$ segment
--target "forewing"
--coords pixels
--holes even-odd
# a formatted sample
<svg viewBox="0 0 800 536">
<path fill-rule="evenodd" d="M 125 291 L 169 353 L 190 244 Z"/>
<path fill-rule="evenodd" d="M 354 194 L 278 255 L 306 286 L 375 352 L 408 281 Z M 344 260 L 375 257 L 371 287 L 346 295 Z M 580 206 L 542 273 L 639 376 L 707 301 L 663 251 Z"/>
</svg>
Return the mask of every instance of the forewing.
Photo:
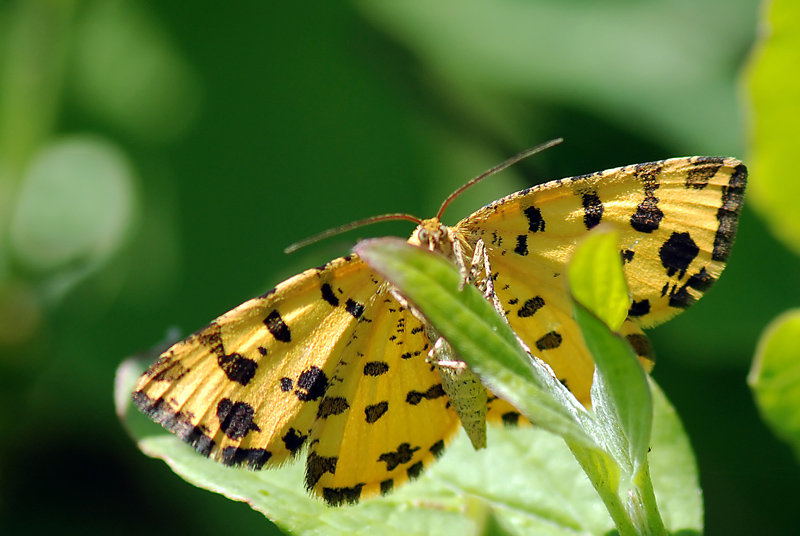
<svg viewBox="0 0 800 536">
<path fill-rule="evenodd" d="M 495 291 L 504 307 L 511 326 L 534 353 L 546 361 L 582 402 L 587 403 L 593 365 L 572 318 L 565 278 L 567 264 L 577 243 L 594 227 L 602 222 L 613 225 L 621 234 L 620 252 L 633 301 L 628 318 L 645 327 L 662 322 L 691 305 L 716 281 L 728 257 L 738 222 L 746 180 L 746 168 L 733 158 L 692 157 L 635 165 L 547 183 L 509 196 L 485 207 L 459 223 L 455 230 L 469 243 L 484 239 L 493 273 Z M 644 335 L 629 322 L 625 329 L 639 341 L 638 351 L 644 358 Z"/>
<path fill-rule="evenodd" d="M 319 407 L 318 420 L 312 431 L 306 474 L 307 487 L 333 505 L 356 501 L 380 493 L 386 493 L 414 478 L 441 453 L 458 430 L 459 419 L 449 405 L 438 375 L 426 360 L 430 345 L 421 321 L 398 303 L 385 287 L 375 298 L 375 303 L 350 335 L 327 392 Z"/>
<path fill-rule="evenodd" d="M 337 259 L 321 268 L 308 270 L 282 283 L 265 295 L 248 301 L 215 320 L 207 327 L 166 351 L 140 379 L 133 393 L 134 402 L 141 410 L 202 453 L 227 465 L 242 465 L 259 468 L 278 465 L 299 452 L 306 443 L 324 395 L 330 384 L 339 359 L 364 315 L 374 316 L 368 305 L 382 283 L 356 256 Z"/>
</svg>

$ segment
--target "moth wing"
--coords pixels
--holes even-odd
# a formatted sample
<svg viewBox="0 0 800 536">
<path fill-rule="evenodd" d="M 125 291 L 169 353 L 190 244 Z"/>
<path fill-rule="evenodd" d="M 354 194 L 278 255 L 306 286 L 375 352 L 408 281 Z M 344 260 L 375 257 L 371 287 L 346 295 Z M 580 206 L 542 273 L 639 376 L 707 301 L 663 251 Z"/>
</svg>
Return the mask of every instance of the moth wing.
<svg viewBox="0 0 800 536">
<path fill-rule="evenodd" d="M 611 224 L 621 232 L 620 252 L 633 301 L 626 328 L 639 342 L 637 352 L 650 347 L 640 342 L 644 336 L 632 323 L 646 327 L 665 321 L 695 302 L 716 281 L 729 255 L 741 209 L 747 173 L 745 167 L 733 158 L 691 157 L 641 164 L 551 182 L 524 190 L 488 205 L 457 224 L 456 230 L 468 243 L 484 240 L 495 280 L 495 290 L 506 311 L 510 325 L 531 350 L 553 367 L 558 378 L 564 380 L 579 400 L 588 404 L 593 364 L 571 315 L 565 277 L 568 262 L 576 246 L 589 230 L 602 222 Z"/>
<path fill-rule="evenodd" d="M 356 256 L 337 259 L 320 268 L 307 270 L 281 284 L 265 295 L 252 299 L 214 320 L 210 325 L 167 350 L 138 381 L 133 394 L 134 403 L 145 413 L 205 455 L 228 465 L 257 469 L 279 465 L 300 452 L 308 437 L 339 360 L 364 314 L 372 315 L 365 305 L 383 283 Z"/>
<path fill-rule="evenodd" d="M 459 419 L 450 407 L 439 377 L 431 364 L 426 362 L 430 344 L 421 321 L 398 303 L 386 288 L 374 298 L 374 303 L 350 335 L 327 392 L 319 407 L 318 419 L 312 430 L 306 472 L 306 484 L 309 490 L 321 496 L 332 506 L 355 501 L 380 493 L 386 493 L 416 477 L 441 454 L 459 429 Z"/>
</svg>

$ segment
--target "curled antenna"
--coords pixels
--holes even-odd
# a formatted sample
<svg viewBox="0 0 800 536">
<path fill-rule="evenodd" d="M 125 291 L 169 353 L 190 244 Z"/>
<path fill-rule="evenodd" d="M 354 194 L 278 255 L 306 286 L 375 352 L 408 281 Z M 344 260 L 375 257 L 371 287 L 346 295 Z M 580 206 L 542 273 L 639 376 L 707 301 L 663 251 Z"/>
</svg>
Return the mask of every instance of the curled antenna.
<svg viewBox="0 0 800 536">
<path fill-rule="evenodd" d="M 327 230 L 310 237 L 294 243 L 284 249 L 284 254 L 289 254 L 301 248 L 312 244 L 327 238 L 333 236 L 364 226 L 378 222 L 387 221 L 406 220 L 411 221 L 419 225 L 423 220 L 411 215 L 399 213 L 375 216 L 353 222 L 334 228 Z"/>
<path fill-rule="evenodd" d="M 466 190 L 484 179 L 506 169 L 507 168 L 528 157 L 557 145 L 563 142 L 563 138 L 557 138 L 526 150 L 497 165 L 474 178 L 449 195 L 442 204 L 437 214 L 437 219 L 440 220 L 443 213 L 449 204 L 458 196 Z"/>
</svg>

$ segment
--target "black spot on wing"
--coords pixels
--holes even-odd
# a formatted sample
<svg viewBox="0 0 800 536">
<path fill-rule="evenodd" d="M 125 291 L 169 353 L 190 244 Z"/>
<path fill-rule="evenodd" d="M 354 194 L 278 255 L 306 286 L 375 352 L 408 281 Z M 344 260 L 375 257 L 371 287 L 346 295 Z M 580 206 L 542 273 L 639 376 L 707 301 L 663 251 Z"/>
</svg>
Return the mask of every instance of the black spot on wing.
<svg viewBox="0 0 800 536">
<path fill-rule="evenodd" d="M 621 251 L 621 256 L 623 264 L 625 264 L 629 263 L 633 261 L 635 254 L 634 250 L 626 249 Z"/>
<path fill-rule="evenodd" d="M 435 384 L 424 392 L 421 392 L 412 390 L 407 393 L 406 402 L 412 405 L 418 405 L 423 399 L 430 400 L 436 399 L 446 395 L 441 384 Z"/>
<path fill-rule="evenodd" d="M 218 356 L 217 360 L 220 367 L 225 373 L 229 380 L 234 381 L 246 387 L 255 375 L 258 366 L 256 362 L 237 353 Z"/>
<path fill-rule="evenodd" d="M 268 330 L 276 340 L 287 343 L 291 341 L 291 333 L 289 327 L 284 322 L 277 310 L 272 310 L 265 319 L 264 322 Z"/>
<path fill-rule="evenodd" d="M 253 422 L 254 416 L 254 409 L 248 404 L 244 402 L 234 402 L 227 398 L 224 398 L 218 403 L 216 413 L 220 423 L 220 429 L 231 439 L 237 440 L 243 438 L 251 431 L 260 431 L 260 428 Z"/>
<path fill-rule="evenodd" d="M 722 187 L 722 205 L 717 213 L 717 219 L 719 223 L 719 227 L 716 233 L 712 254 L 712 260 L 724 262 L 728 259 L 738 226 L 739 217 L 743 204 L 747 175 L 747 169 L 742 163 L 735 167 L 728 186 Z"/>
<path fill-rule="evenodd" d="M 528 256 L 528 250 L 527 241 L 528 235 L 518 235 L 516 241 L 516 245 L 514 251 L 517 254 L 521 256 Z"/>
<path fill-rule="evenodd" d="M 388 410 L 389 405 L 387 401 L 383 401 L 376 404 L 368 405 L 365 409 L 365 419 L 367 423 L 371 424 L 375 422 L 383 416 Z"/>
<path fill-rule="evenodd" d="M 645 199 L 638 205 L 635 213 L 631 216 L 630 223 L 635 230 L 645 233 L 650 233 L 657 230 L 664 215 L 658 206 L 659 199 L 654 194 L 660 185 L 657 179 L 662 167 L 662 163 L 656 162 L 634 165 L 634 174 L 642 183 L 645 195 Z"/>
<path fill-rule="evenodd" d="M 391 492 L 393 491 L 393 479 L 389 479 L 382 481 L 380 484 L 380 491 L 381 495 L 386 495 Z"/>
<path fill-rule="evenodd" d="M 663 286 L 660 293 L 660 296 L 663 297 L 668 293 L 670 285 L 670 283 L 668 280 Z"/>
<path fill-rule="evenodd" d="M 218 357 L 226 355 L 226 353 L 221 334 L 221 328 L 216 322 L 212 322 L 210 325 L 192 337 L 197 339 L 197 342 L 208 349 L 212 353 L 218 356 Z"/>
<path fill-rule="evenodd" d="M 152 366 L 148 369 L 147 374 L 150 375 L 150 381 L 157 382 L 165 381 L 168 382 L 174 382 L 180 379 L 188 373 L 190 369 L 186 368 L 175 356 L 171 351 L 160 356 Z"/>
<path fill-rule="evenodd" d="M 339 304 L 339 298 L 335 294 L 330 284 L 326 283 L 321 286 L 321 290 L 322 298 L 333 307 L 337 307 Z"/>
<path fill-rule="evenodd" d="M 628 316 L 635 317 L 643 316 L 649 314 L 651 307 L 651 305 L 648 299 L 644 299 L 639 301 L 633 301 L 630 308 L 629 307 Z"/>
<path fill-rule="evenodd" d="M 711 288 L 716 281 L 716 279 L 708 273 L 705 267 L 703 267 L 696 273 L 691 276 L 687 282 L 687 286 L 701 292 L 704 292 Z"/>
<path fill-rule="evenodd" d="M 649 190 L 651 191 L 659 187 L 657 178 L 660 173 L 663 166 L 663 161 L 655 161 L 657 162 L 652 162 L 637 164 L 634 166 L 633 173 L 643 184 L 646 191 Z"/>
<path fill-rule="evenodd" d="M 637 231 L 645 233 L 650 233 L 657 230 L 664 215 L 658 206 L 658 199 L 652 195 L 646 197 L 637 207 L 636 212 L 631 216 L 630 223 L 633 228 Z"/>
<path fill-rule="evenodd" d="M 654 362 L 654 354 L 653 349 L 648 337 L 641 333 L 634 333 L 626 336 L 626 338 L 638 356 L 646 358 Z"/>
<path fill-rule="evenodd" d="M 691 263 L 697 256 L 700 250 L 688 232 L 673 232 L 669 239 L 660 247 L 659 254 L 662 264 L 670 277 L 677 273 L 679 279 L 683 278 L 687 269 Z"/>
<path fill-rule="evenodd" d="M 408 443 L 401 443 L 395 451 L 386 452 L 380 455 L 377 461 L 386 463 L 386 467 L 387 471 L 391 471 L 401 464 L 409 463 L 413 457 L 414 453 L 421 448 L 417 446 L 413 447 Z"/>
<path fill-rule="evenodd" d="M 678 308 L 686 308 L 693 304 L 697 299 L 688 292 L 688 288 L 694 289 L 700 292 L 706 292 L 716 281 L 706 270 L 704 266 L 700 271 L 692 275 L 683 286 L 676 290 L 673 287 L 673 291 L 670 296 L 669 305 Z"/>
<path fill-rule="evenodd" d="M 584 210 L 584 224 L 587 229 L 592 229 L 600 223 L 604 212 L 604 207 L 599 197 L 596 193 L 584 193 L 582 199 L 582 203 Z"/>
<path fill-rule="evenodd" d="M 533 206 L 530 206 L 523 209 L 523 212 L 527 218 L 528 222 L 529 231 L 535 233 L 541 231 L 545 231 L 545 222 L 542 217 L 540 209 Z"/>
<path fill-rule="evenodd" d="M 323 499 L 328 505 L 334 507 L 346 504 L 354 504 L 359 502 L 364 483 L 360 483 L 354 486 L 350 487 L 331 488 L 325 487 L 322 490 Z"/>
<path fill-rule="evenodd" d="M 319 367 L 313 366 L 302 372 L 296 382 L 296 389 L 294 392 L 298 399 L 304 402 L 317 400 L 323 396 L 328 386 L 328 379 L 324 372 Z"/>
<path fill-rule="evenodd" d="M 532 316 L 540 309 L 546 304 L 541 296 L 537 296 L 528 300 L 527 300 L 517 312 L 517 315 L 522 318 L 528 318 Z"/>
<path fill-rule="evenodd" d="M 348 298 L 345 307 L 346 311 L 350 314 L 356 319 L 360 319 L 363 314 L 365 308 L 363 304 L 360 303 Z"/>
<path fill-rule="evenodd" d="M 693 167 L 688 170 L 685 186 L 688 189 L 704 189 L 708 184 L 710 180 L 722 166 L 724 161 L 724 157 L 699 157 L 692 160 Z"/>
<path fill-rule="evenodd" d="M 286 448 L 292 455 L 296 455 L 303 445 L 308 437 L 308 435 L 304 435 L 293 428 L 290 428 L 285 435 L 281 438 Z"/>
<path fill-rule="evenodd" d="M 291 392 L 293 388 L 293 381 L 290 377 L 285 377 L 280 379 L 280 385 L 281 391 L 286 392 Z"/>
<path fill-rule="evenodd" d="M 422 461 L 419 461 L 408 468 L 406 472 L 410 481 L 417 479 L 421 474 L 424 469 L 424 465 Z"/>
<path fill-rule="evenodd" d="M 257 470 L 261 469 L 268 462 L 272 455 L 269 450 L 257 448 L 252 449 L 246 448 L 240 448 L 231 446 L 223 449 L 221 462 L 227 466 L 239 467 L 242 466 Z"/>
<path fill-rule="evenodd" d="M 322 399 L 318 408 L 317 417 L 321 419 L 341 414 L 350 407 L 346 399 L 342 397 L 326 397 Z"/>
<path fill-rule="evenodd" d="M 136 407 L 155 422 L 162 425 L 166 430 L 174 434 L 182 440 L 192 446 L 196 451 L 204 456 L 208 457 L 215 445 L 214 440 L 206 434 L 206 430 L 193 424 L 190 417 L 186 413 L 176 410 L 174 406 L 162 398 L 154 399 L 139 391 L 133 393 L 132 399 Z"/>
<path fill-rule="evenodd" d="M 439 458 L 444 453 L 445 445 L 443 440 L 440 440 L 435 443 L 429 448 L 429 452 L 431 452 L 435 458 Z"/>
<path fill-rule="evenodd" d="M 386 362 L 380 361 L 375 361 L 369 362 L 364 366 L 364 375 L 376 377 L 384 374 L 389 371 L 389 366 Z"/>
<path fill-rule="evenodd" d="M 518 426 L 520 414 L 516 412 L 505 412 L 501 417 L 502 422 L 504 426 L 509 427 L 513 427 Z"/>
<path fill-rule="evenodd" d="M 339 457 L 326 457 L 320 456 L 315 452 L 309 452 L 306 462 L 306 471 L 305 480 L 306 488 L 310 489 L 314 487 L 322 476 L 326 473 L 334 474 Z"/>
<path fill-rule="evenodd" d="M 555 331 L 551 331 L 540 338 L 536 341 L 535 345 L 537 349 L 541 351 L 558 348 L 561 344 L 563 339 L 561 335 Z"/>
</svg>

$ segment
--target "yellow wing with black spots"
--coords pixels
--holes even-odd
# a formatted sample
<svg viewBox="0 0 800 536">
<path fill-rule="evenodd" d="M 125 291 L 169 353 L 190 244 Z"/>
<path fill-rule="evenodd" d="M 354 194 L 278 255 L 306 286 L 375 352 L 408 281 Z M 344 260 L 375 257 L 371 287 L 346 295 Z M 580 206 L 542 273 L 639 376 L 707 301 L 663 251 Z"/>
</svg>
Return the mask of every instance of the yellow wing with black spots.
<svg viewBox="0 0 800 536">
<path fill-rule="evenodd" d="M 282 283 L 271 292 L 248 301 L 215 320 L 207 327 L 166 351 L 140 379 L 133 393 L 134 402 L 142 411 L 206 455 L 227 465 L 261 468 L 279 465 L 299 452 L 306 444 L 323 398 L 346 345 L 367 311 L 366 306 L 381 285 L 370 270 L 355 256 L 336 259 L 320 269 L 310 269 Z"/>
<path fill-rule="evenodd" d="M 535 354 L 552 366 L 556 374 L 581 401 L 588 404 L 593 365 L 572 317 L 564 274 L 575 247 L 588 231 L 602 222 L 612 225 L 621 232 L 621 254 L 632 301 L 624 331 L 642 358 L 651 359 L 650 344 L 636 325 L 651 326 L 666 320 L 695 302 L 718 278 L 728 257 L 738 223 L 747 175 L 744 165 L 732 158 L 697 157 L 681 158 L 617 168 L 585 176 L 563 179 L 530 188 L 496 201 L 458 223 L 455 230 L 471 245 L 483 239 L 495 281 L 494 287 L 513 329 Z"/>
<path fill-rule="evenodd" d="M 422 322 L 397 302 L 384 282 L 354 255 L 336 260 L 321 268 L 308 270 L 279 285 L 273 291 L 247 302 L 216 319 L 209 326 L 166 351 L 139 380 L 132 397 L 141 410 L 206 456 L 228 465 L 258 469 L 279 466 L 309 447 L 306 483 L 309 490 L 334 506 L 379 493 L 386 493 L 419 475 L 444 449 L 458 430 L 459 419 L 450 407 L 438 375 L 426 360 L 430 346 Z"/>
<path fill-rule="evenodd" d="M 355 501 L 380 493 L 386 493 L 419 475 L 423 469 L 437 458 L 458 431 L 459 419 L 450 407 L 438 374 L 426 360 L 430 346 L 422 322 L 396 301 L 387 288 L 375 296 L 373 304 L 350 336 L 318 413 L 319 417 L 312 430 L 306 473 L 306 486 L 334 505 Z"/>
</svg>

